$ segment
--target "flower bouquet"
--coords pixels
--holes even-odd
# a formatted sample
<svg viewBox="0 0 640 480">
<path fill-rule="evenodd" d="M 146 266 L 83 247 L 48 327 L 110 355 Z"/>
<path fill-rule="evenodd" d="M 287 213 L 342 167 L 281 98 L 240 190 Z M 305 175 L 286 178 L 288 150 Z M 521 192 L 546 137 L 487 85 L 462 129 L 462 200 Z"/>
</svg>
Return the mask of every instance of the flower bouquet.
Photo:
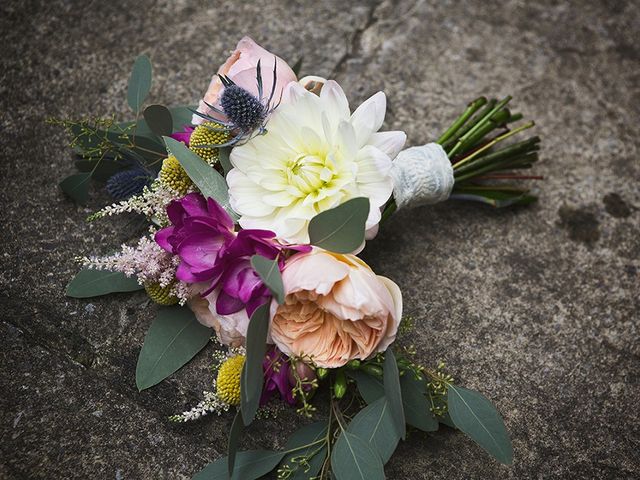
<svg viewBox="0 0 640 480">
<path fill-rule="evenodd" d="M 510 98 L 499 101 L 482 97 L 470 103 L 434 143 L 403 149 L 406 137 L 402 131 L 379 131 L 385 118 L 386 96 L 379 91 L 352 112 L 345 94 L 337 82 L 312 75 L 298 79 L 299 63 L 293 68 L 245 36 L 217 72 L 198 107 L 143 106 L 151 85 L 151 63 L 145 55 L 135 61 L 126 96 L 136 120 L 119 123 L 112 119 L 55 120 L 69 130 L 79 172 L 61 181 L 61 189 L 79 203 L 86 202 L 90 180 L 102 181 L 115 202 L 90 216 L 90 221 L 125 212 L 140 214 L 148 221 L 148 234 L 111 256 L 82 258 L 83 267 L 66 289 L 69 296 L 79 298 L 143 289 L 160 306 L 139 354 L 135 378 L 139 390 L 150 388 L 180 369 L 211 340 L 217 343 L 210 388 L 196 407 L 168 419 L 183 422 L 235 410 L 227 456 L 208 465 L 193 478 L 257 479 L 275 470 L 279 479 L 384 479 L 384 466 L 409 428 L 433 433 L 442 424 L 462 431 L 503 464 L 512 462 L 512 447 L 501 417 L 485 396 L 457 385 L 441 364 L 423 365 L 416 362 L 414 349 L 395 340 L 412 329 L 412 320 L 403 315 L 401 290 L 392 280 L 378 275 L 356 255 L 396 210 L 454 199 L 479 201 L 498 207 L 529 203 L 536 199 L 527 190 L 504 182 L 540 178 L 517 173 L 537 162 L 538 137 L 513 143 L 504 141 L 532 126 L 532 122 L 512 127 L 522 116 L 507 109 Z M 257 417 L 275 415 L 283 405 L 297 409 L 303 424 L 279 450 L 236 451 L 243 431 Z"/>
</svg>

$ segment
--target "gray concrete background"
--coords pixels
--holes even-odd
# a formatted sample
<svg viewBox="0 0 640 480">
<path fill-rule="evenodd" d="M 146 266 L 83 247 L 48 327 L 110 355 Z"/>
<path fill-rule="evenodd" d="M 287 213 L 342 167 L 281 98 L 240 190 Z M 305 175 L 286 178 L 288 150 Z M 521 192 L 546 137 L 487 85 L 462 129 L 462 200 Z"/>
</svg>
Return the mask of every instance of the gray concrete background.
<svg viewBox="0 0 640 480">
<path fill-rule="evenodd" d="M 186 479 L 224 451 L 231 418 L 211 418 L 186 426 L 169 424 L 165 417 L 194 403 L 208 384 L 209 349 L 169 381 L 140 395 L 134 388 L 135 357 L 155 310 L 140 293 L 81 302 L 63 297 L 64 286 L 76 271 L 75 254 L 105 253 L 134 234 L 130 218 L 85 225 L 84 218 L 108 199 L 94 192 L 88 208 L 77 207 L 60 193 L 56 182 L 74 170 L 62 131 L 44 124 L 46 117 L 128 116 L 124 93 L 131 64 L 137 53 L 150 53 L 154 66 L 153 100 L 173 105 L 196 102 L 217 66 L 244 33 L 293 62 L 304 54 L 304 72 L 337 78 L 355 105 L 380 88 L 390 98 L 386 127 L 406 129 L 411 145 L 432 140 L 469 100 L 480 94 L 514 95 L 517 108 L 537 122 L 536 132 L 543 137 L 539 204 L 528 208 L 498 211 L 478 205 L 451 203 L 398 214 L 366 249 L 365 258 L 377 271 L 394 279 L 403 289 L 406 307 L 419 322 L 414 338 L 422 362 L 446 361 L 456 380 L 491 397 L 503 415 L 516 447 L 513 467 L 500 466 L 462 435 L 447 430 L 433 435 L 413 433 L 385 468 L 389 479 L 639 478 L 640 474 L 640 349 L 638 322 L 640 229 L 639 94 L 639 10 L 633 1 L 355 2 L 64 1 L 36 2 L 3 1 L 0 7 L 1 45 L 0 65 L 2 270 L 0 277 L 1 344 L 0 361 L 0 477 L 10 479 Z M 264 421 L 248 433 L 246 446 L 283 444 L 277 433 L 296 419 L 289 413 L 276 422 Z"/>
</svg>

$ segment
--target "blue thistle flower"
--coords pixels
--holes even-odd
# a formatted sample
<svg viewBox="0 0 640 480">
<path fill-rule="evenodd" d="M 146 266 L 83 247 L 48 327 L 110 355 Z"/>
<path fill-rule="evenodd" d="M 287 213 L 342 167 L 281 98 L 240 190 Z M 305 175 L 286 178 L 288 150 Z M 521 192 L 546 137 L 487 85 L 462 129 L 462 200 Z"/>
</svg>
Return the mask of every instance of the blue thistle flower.
<svg viewBox="0 0 640 480">
<path fill-rule="evenodd" d="M 225 88 L 220 99 L 220 104 L 224 113 L 235 127 L 243 131 L 249 132 L 253 131 L 261 126 L 266 118 L 268 110 L 261 102 L 261 101 L 246 90 L 234 84 Z"/>
<path fill-rule="evenodd" d="M 150 184 L 152 178 L 146 171 L 140 168 L 131 169 L 119 172 L 110 177 L 107 183 L 106 188 L 109 193 L 116 201 L 125 200 L 135 195 L 142 193 L 144 187 Z"/>
</svg>

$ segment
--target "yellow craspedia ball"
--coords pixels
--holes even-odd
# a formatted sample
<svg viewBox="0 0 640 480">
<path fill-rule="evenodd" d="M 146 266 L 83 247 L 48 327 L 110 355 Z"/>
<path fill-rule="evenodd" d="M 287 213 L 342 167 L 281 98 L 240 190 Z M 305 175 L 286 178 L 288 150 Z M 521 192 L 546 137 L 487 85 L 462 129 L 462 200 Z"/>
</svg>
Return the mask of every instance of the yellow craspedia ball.
<svg viewBox="0 0 640 480">
<path fill-rule="evenodd" d="M 178 298 L 174 295 L 171 292 L 173 285 L 174 284 L 170 284 L 164 287 L 160 286 L 160 284 L 156 282 L 157 283 L 148 283 L 144 285 L 145 290 L 149 297 L 156 303 L 163 305 L 173 305 L 178 303 Z"/>
<path fill-rule="evenodd" d="M 245 359 L 245 355 L 236 355 L 225 361 L 219 368 L 216 382 L 217 388 L 216 392 L 218 397 L 225 402 L 231 405 L 236 405 L 240 404 L 240 386 L 241 374 Z"/>
<path fill-rule="evenodd" d="M 219 145 L 227 143 L 231 138 L 229 131 L 219 131 L 225 128 L 223 125 L 209 121 L 198 125 L 191 134 L 189 142 L 189 148 L 195 153 L 212 165 L 218 160 L 218 149 L 210 145 Z"/>
<path fill-rule="evenodd" d="M 181 195 L 185 195 L 193 183 L 175 156 L 171 155 L 163 161 L 159 176 L 161 182 L 172 190 Z"/>
</svg>

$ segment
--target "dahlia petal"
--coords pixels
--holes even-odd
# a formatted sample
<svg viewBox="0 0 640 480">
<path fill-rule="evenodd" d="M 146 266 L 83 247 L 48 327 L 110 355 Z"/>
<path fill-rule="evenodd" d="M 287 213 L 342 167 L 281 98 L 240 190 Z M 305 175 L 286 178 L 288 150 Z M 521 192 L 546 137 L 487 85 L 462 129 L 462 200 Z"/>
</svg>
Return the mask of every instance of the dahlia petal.
<svg viewBox="0 0 640 480">
<path fill-rule="evenodd" d="M 394 159 L 402 149 L 406 141 L 406 133 L 402 131 L 387 131 L 385 132 L 377 132 L 370 136 L 369 144 L 378 148 L 392 159 Z"/>
<path fill-rule="evenodd" d="M 368 143 L 371 135 L 379 130 L 383 123 L 386 111 L 386 95 L 382 92 L 377 92 L 357 108 L 351 116 L 351 123 L 356 131 L 358 146 L 362 146 Z"/>
</svg>

